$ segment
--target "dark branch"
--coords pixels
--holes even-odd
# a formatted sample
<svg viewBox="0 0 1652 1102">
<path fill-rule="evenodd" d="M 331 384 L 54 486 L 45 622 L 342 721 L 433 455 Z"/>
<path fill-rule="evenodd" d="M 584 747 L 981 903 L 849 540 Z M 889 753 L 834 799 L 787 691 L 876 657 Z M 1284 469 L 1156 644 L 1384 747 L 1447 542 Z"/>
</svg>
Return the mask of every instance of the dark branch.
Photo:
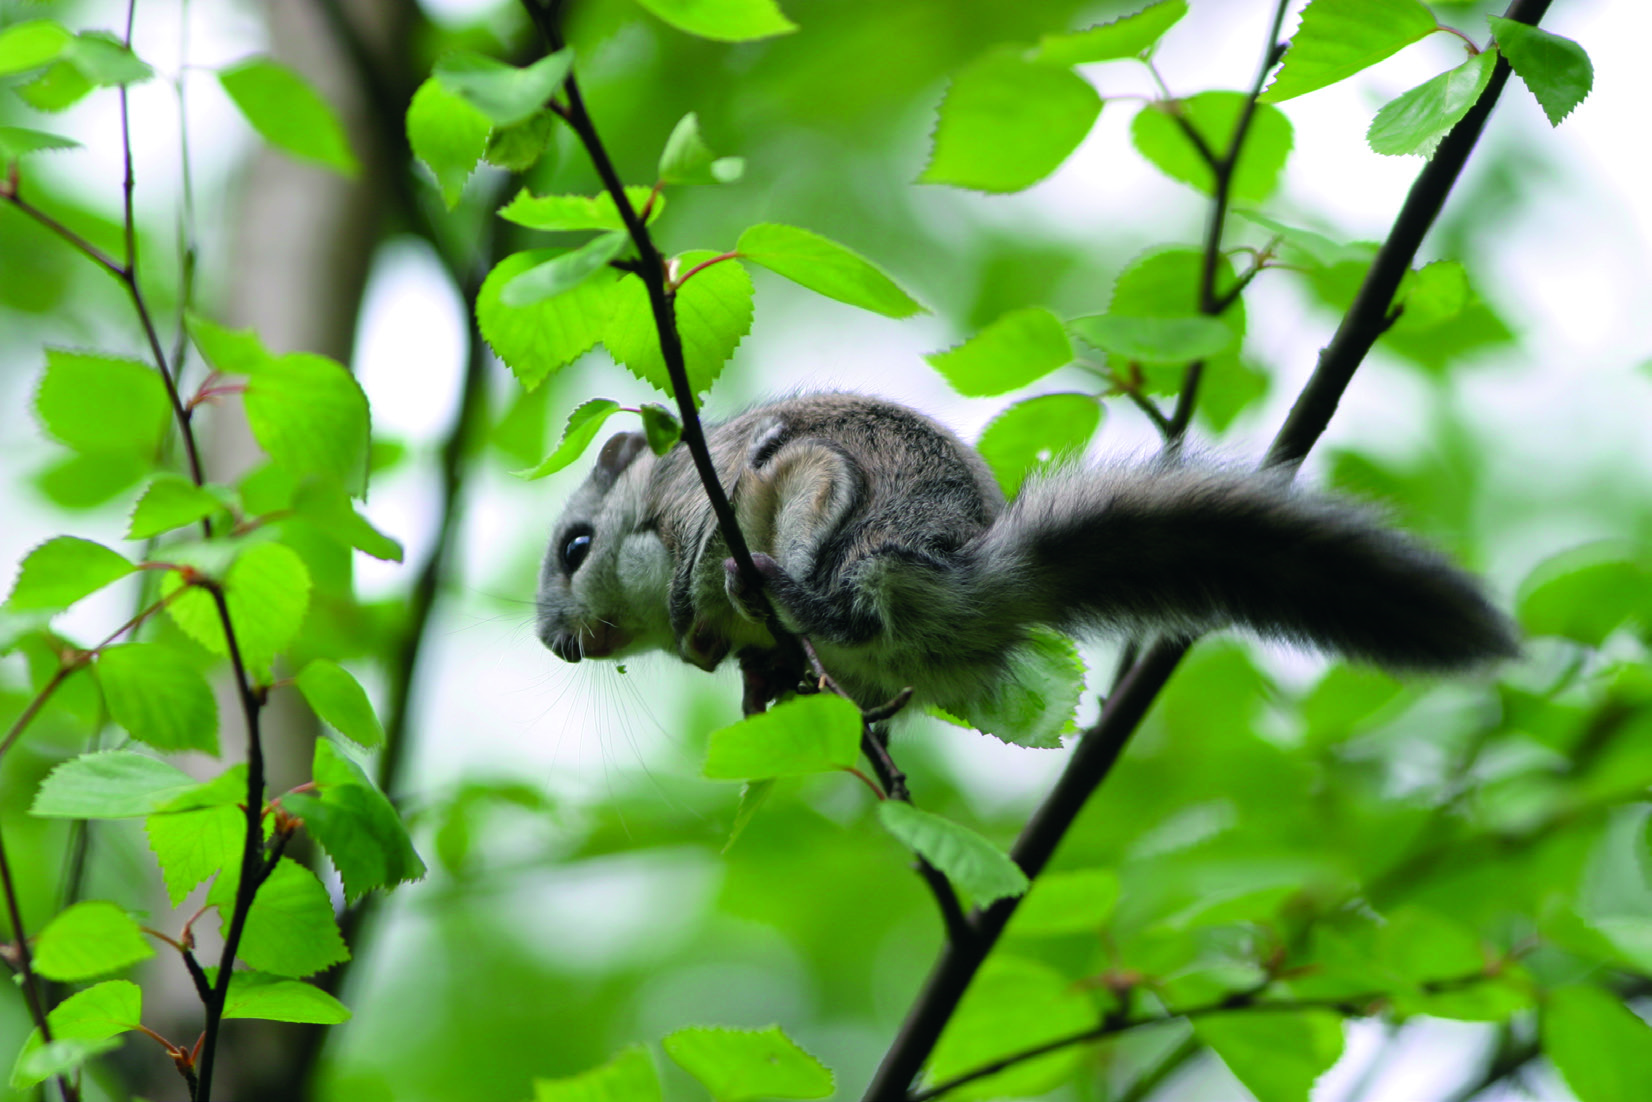
<svg viewBox="0 0 1652 1102">
<path fill-rule="evenodd" d="M 574 74 L 570 72 L 563 87 L 567 102 L 563 115 L 583 144 L 605 188 L 613 199 L 639 257 L 639 276 L 645 285 L 661 349 L 682 423 L 682 442 L 691 455 L 721 533 L 746 588 L 778 647 L 796 656 L 795 669 L 803 666 L 795 638 L 779 622 L 711 457 L 687 374 L 683 348 L 676 324 L 673 292 L 668 285 L 664 259 L 626 194 L 622 182 L 588 112 Z M 565 46 L 558 19 L 560 4 L 522 0 L 523 5 L 553 51 Z"/>
<path fill-rule="evenodd" d="M 1109 697 L 1098 722 L 1083 734 L 1064 772 L 1023 831 L 1012 854 L 1030 878 L 1037 876 L 1088 798 L 1107 778 L 1129 738 L 1190 645 L 1190 641 L 1165 639 L 1154 644 Z M 971 917 L 972 937 L 946 945 L 865 1095 L 866 1102 L 896 1102 L 905 1097 L 969 984 L 1019 902 L 1008 898 Z M 1455 127 L 1420 176 L 1378 258 L 1399 267 L 1392 279 L 1374 282 L 1376 266 L 1360 296 L 1379 318 L 1387 318 L 1390 300 L 1466 160 L 1508 75 L 1503 62 L 1476 107 Z M 1270 450 L 1268 464 L 1298 463 L 1328 426 L 1329 419 L 1371 342 L 1339 341 L 1329 347 Z M 1507 14 L 1521 22 L 1536 23 L 1550 0 L 1516 0 Z M 1387 297 L 1378 301 L 1377 287 L 1387 286 Z"/>
<path fill-rule="evenodd" d="M 209 1102 L 219 1033 L 234 963 L 250 908 L 266 874 L 262 824 L 265 769 L 260 729 L 261 696 L 253 689 L 232 624 L 223 588 L 216 581 L 201 581 L 215 603 L 224 630 L 247 731 L 247 786 L 245 800 L 245 832 L 240 875 L 219 961 L 219 970 L 205 1007 L 205 1024 L 198 1071 L 199 1083 L 194 1102 Z"/>
<path fill-rule="evenodd" d="M 911 1093 L 908 1102 L 927 1102 L 955 1089 L 1064 1048 L 1114 1037 L 1140 1028 L 1179 1019 L 1187 1020 L 1225 1013 L 1248 1012 L 1284 1013 L 1312 1010 L 1334 1010 L 1347 1017 L 1365 1016 L 1380 1008 L 1393 993 L 1380 990 L 1346 996 L 1303 999 L 1263 1000 L 1271 981 L 1212 1002 L 1190 1007 L 1168 1009 L 1164 1014 L 1136 1016 L 1110 1015 L 1095 1027 L 1074 1032 L 1010 1054 L 925 1089 Z M 1423 984 L 1419 988 L 1426 993 L 1435 994 L 1471 987 L 1495 976 L 1495 969 L 1489 969 Z"/>
<path fill-rule="evenodd" d="M 32 962 L 32 958 L 18 898 L 2 838 L 0 838 L 0 886 L 3 890 L 8 915 L 12 928 L 16 959 L 15 968 L 29 1013 L 44 1042 L 50 1044 L 53 1040 L 53 1034 Z M 58 1075 L 56 1080 L 65 1102 L 77 1102 L 80 1093 L 66 1076 Z"/>
<path fill-rule="evenodd" d="M 1390 324 L 1394 297 L 1422 242 L 1460 174 L 1511 72 L 1506 60 L 1499 56 L 1488 85 L 1475 105 L 1449 133 L 1419 175 L 1332 341 L 1322 351 L 1319 364 L 1290 412 L 1267 457 L 1268 466 L 1296 466 L 1325 429 L 1360 362 Z M 1551 0 L 1514 0 L 1504 14 L 1510 19 L 1534 26 L 1546 12 Z"/>
<path fill-rule="evenodd" d="M 1289 0 L 1278 0 L 1263 58 L 1225 149 L 1217 158 L 1201 138 L 1197 145 L 1211 168 L 1213 180 L 1212 199 L 1207 220 L 1198 293 L 1200 313 L 1217 317 L 1236 301 L 1243 285 L 1218 296 L 1216 282 L 1222 254 L 1221 246 L 1236 167 L 1256 111 L 1260 94 L 1267 77 L 1283 55 L 1284 47 L 1279 40 Z M 1205 366 L 1205 360 L 1197 360 L 1188 366 L 1167 436 L 1172 445 L 1178 445 L 1191 423 Z M 1184 130 L 1191 135 L 1198 133 L 1189 121 L 1184 120 Z"/>
</svg>

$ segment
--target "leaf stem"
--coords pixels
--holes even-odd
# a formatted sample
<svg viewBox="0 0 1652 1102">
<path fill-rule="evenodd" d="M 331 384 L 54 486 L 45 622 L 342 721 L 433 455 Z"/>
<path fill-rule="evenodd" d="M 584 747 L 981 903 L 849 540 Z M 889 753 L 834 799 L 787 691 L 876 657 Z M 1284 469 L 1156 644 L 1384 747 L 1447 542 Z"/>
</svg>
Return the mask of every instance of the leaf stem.
<svg viewBox="0 0 1652 1102">
<path fill-rule="evenodd" d="M 671 288 L 673 293 L 679 290 L 691 277 L 709 267 L 718 263 L 738 258 L 741 254 L 736 251 L 728 251 L 717 256 L 710 258 L 695 265 L 672 281 Z"/>
</svg>

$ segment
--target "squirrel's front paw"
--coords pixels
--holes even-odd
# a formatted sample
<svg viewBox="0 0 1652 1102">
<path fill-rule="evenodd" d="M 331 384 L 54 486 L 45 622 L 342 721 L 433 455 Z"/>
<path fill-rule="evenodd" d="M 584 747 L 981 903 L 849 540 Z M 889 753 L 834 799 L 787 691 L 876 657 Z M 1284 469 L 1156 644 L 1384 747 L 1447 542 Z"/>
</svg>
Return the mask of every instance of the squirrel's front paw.
<svg viewBox="0 0 1652 1102">
<path fill-rule="evenodd" d="M 735 559 L 731 557 L 724 561 L 725 579 L 725 592 L 732 607 L 743 618 L 753 623 L 762 623 L 763 619 L 758 610 L 759 592 L 750 586 L 742 574 Z M 752 552 L 752 563 L 773 593 L 775 580 L 784 578 L 784 571 L 771 556 L 762 552 Z"/>
</svg>

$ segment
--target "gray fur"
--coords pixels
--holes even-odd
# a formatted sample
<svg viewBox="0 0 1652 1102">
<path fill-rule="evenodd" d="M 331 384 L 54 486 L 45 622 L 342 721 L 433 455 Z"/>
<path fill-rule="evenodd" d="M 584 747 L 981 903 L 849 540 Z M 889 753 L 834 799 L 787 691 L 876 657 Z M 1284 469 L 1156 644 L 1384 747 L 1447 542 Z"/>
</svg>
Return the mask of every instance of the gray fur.
<svg viewBox="0 0 1652 1102">
<path fill-rule="evenodd" d="M 1512 624 L 1486 601 L 1476 580 L 1440 555 L 1347 502 L 1297 489 L 1278 474 L 1168 461 L 1098 468 L 1073 466 L 1031 479 L 1009 507 L 980 456 L 944 427 L 905 406 L 853 395 L 824 393 L 772 402 L 708 430 L 713 459 L 784 624 L 810 637 L 828 670 L 862 704 L 876 706 L 910 685 L 922 701 L 961 706 L 1003 673 L 1007 657 L 1035 624 L 1083 633 L 1192 634 L 1231 625 L 1401 671 L 1444 672 L 1472 668 L 1518 652 Z M 773 645 L 767 630 L 749 614 L 690 458 L 681 445 L 658 459 L 625 435 L 608 441 L 593 474 L 570 501 L 553 535 L 538 594 L 539 636 L 563 658 L 610 657 L 661 647 L 709 670 L 731 651 Z M 589 555 L 570 575 L 562 560 L 569 533 L 592 531 Z"/>
</svg>

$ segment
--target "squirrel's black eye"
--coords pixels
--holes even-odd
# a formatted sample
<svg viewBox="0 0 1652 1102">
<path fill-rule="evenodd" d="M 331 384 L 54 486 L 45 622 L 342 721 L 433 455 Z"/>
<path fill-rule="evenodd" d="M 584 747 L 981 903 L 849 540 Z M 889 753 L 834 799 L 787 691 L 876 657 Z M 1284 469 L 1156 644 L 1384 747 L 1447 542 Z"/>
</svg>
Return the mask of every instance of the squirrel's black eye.
<svg viewBox="0 0 1652 1102">
<path fill-rule="evenodd" d="M 581 526 L 572 530 L 565 536 L 561 552 L 561 561 L 566 572 L 570 575 L 577 571 L 589 553 L 592 541 L 592 530 L 586 526 Z"/>
</svg>

